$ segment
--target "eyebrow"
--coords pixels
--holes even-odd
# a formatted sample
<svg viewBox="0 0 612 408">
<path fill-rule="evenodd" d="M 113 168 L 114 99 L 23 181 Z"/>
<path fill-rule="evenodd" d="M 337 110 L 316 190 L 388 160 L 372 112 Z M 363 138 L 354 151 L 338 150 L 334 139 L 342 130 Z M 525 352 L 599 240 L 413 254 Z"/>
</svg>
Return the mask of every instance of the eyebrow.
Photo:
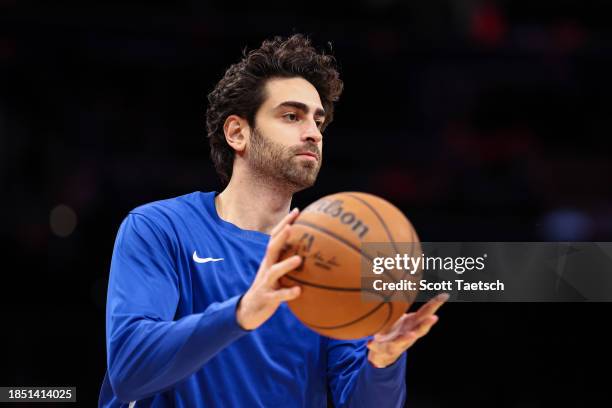
<svg viewBox="0 0 612 408">
<path fill-rule="evenodd" d="M 308 114 L 310 110 L 307 105 L 301 102 L 293 101 L 286 101 L 281 103 L 274 109 L 277 109 L 281 107 L 292 107 L 296 109 L 300 110 Z M 325 117 L 325 113 L 324 109 L 320 108 L 316 108 L 314 114 L 314 116 L 319 117 Z"/>
</svg>

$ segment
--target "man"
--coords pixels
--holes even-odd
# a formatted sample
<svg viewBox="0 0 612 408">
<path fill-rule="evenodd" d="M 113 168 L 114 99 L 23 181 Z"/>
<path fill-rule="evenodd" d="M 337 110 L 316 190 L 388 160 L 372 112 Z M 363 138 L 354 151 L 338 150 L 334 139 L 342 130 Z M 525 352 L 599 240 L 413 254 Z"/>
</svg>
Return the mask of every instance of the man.
<svg viewBox="0 0 612 408">
<path fill-rule="evenodd" d="M 320 336 L 301 324 L 284 303 L 300 296 L 300 287 L 281 288 L 278 279 L 301 264 L 299 255 L 278 262 L 279 254 L 299 211 L 289 211 L 293 193 L 313 185 L 322 163 L 322 132 L 333 118 L 333 105 L 343 89 L 333 57 L 317 53 L 304 36 L 295 35 L 287 39 L 275 38 L 247 54 L 239 63 L 230 67 L 209 97 L 207 127 L 212 159 L 225 187 L 222 193 L 195 193 L 142 206 L 131 211 L 120 227 L 113 254 L 107 301 L 107 370 L 98 405 L 108 407 L 130 406 L 145 407 L 326 407 L 328 388 L 336 406 L 402 406 L 405 399 L 405 351 L 437 321 L 434 312 L 446 299 L 432 300 L 415 313 L 404 315 L 389 332 L 358 341 L 339 341 Z"/>
</svg>

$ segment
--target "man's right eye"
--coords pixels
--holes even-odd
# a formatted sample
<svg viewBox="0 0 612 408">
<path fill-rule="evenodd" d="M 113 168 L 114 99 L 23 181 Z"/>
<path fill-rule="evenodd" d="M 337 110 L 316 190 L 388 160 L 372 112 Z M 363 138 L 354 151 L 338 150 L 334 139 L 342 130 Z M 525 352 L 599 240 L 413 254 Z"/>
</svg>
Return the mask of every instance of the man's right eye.
<svg viewBox="0 0 612 408">
<path fill-rule="evenodd" d="M 297 116 L 295 113 L 287 113 L 283 115 L 283 117 L 290 121 L 296 121 L 298 117 Z"/>
</svg>

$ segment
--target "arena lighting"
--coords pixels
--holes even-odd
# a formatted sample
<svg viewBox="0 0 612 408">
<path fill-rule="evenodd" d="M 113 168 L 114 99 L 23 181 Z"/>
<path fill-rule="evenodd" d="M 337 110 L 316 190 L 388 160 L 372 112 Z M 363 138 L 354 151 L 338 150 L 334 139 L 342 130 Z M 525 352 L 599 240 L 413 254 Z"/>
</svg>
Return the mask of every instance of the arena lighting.
<svg viewBox="0 0 612 408">
<path fill-rule="evenodd" d="M 54 235 L 65 238 L 71 235 L 74 231 L 77 225 L 77 216 L 74 210 L 70 207 L 64 204 L 60 204 L 51 210 L 49 222 L 50 222 L 50 228 Z"/>
</svg>

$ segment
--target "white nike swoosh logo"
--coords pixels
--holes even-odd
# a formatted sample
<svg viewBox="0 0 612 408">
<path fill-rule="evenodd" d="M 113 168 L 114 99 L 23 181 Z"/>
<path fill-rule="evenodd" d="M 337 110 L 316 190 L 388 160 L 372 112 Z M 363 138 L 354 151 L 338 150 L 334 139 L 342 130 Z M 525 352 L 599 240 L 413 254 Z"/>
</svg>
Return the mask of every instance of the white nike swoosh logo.
<svg viewBox="0 0 612 408">
<path fill-rule="evenodd" d="M 196 251 L 194 251 L 193 256 L 193 260 L 197 263 L 201 263 L 214 262 L 221 261 L 224 259 L 222 258 L 212 258 L 208 257 L 206 258 L 202 258 L 198 257 Z"/>
</svg>

